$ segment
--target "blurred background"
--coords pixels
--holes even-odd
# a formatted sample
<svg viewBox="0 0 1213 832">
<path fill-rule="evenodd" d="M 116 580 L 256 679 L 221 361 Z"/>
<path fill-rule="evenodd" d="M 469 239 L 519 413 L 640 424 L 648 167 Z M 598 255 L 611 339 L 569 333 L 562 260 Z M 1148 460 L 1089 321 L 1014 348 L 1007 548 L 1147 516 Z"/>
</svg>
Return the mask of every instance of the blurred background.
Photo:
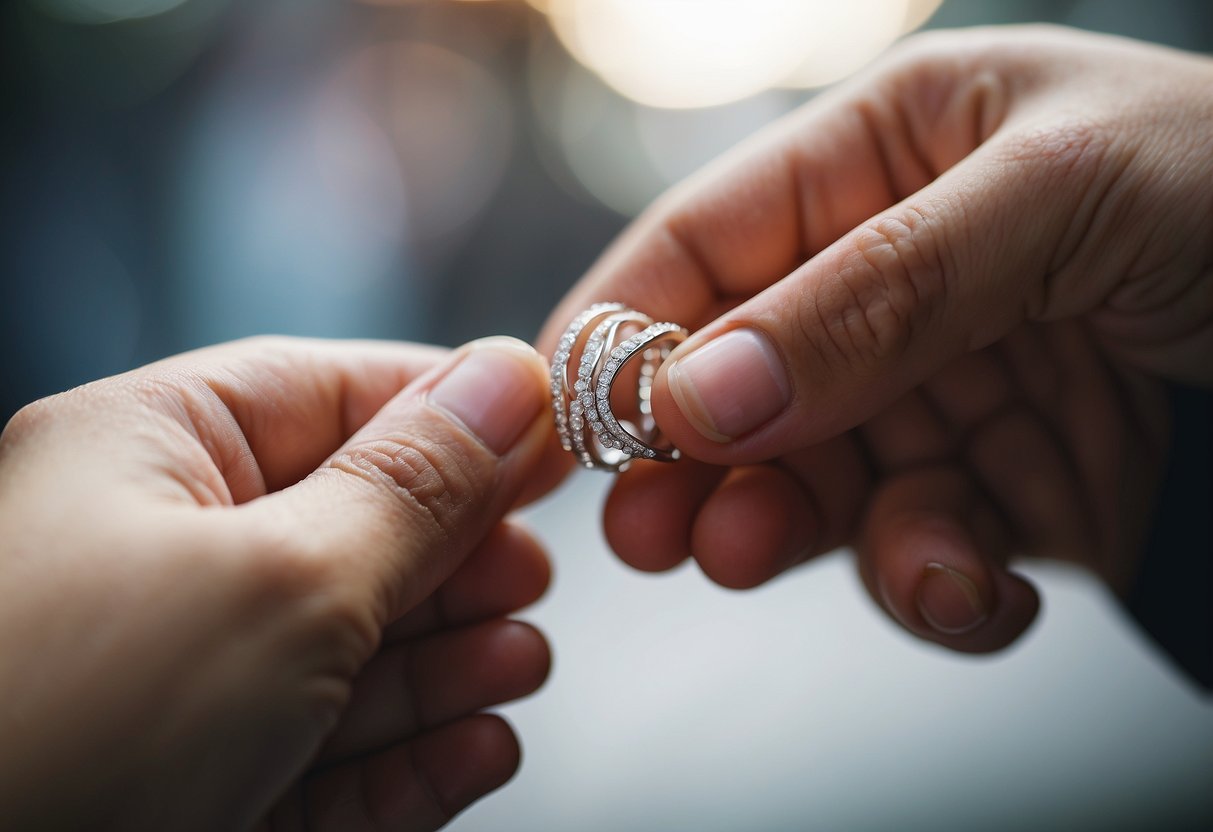
<svg viewBox="0 0 1213 832">
<path fill-rule="evenodd" d="M 30 400 L 188 348 L 255 333 L 398 338 L 452 344 L 495 332 L 532 338 L 552 305 L 626 223 L 655 196 L 734 143 L 869 62 L 902 34 L 917 28 L 1048 20 L 1207 52 L 1213 49 L 1213 4 L 1202 0 L 560 0 L 8 0 L 0 12 L 0 137 L 0 423 Z M 522 732 L 528 757 L 517 781 L 455 822 L 460 830 L 1169 829 L 1213 824 L 1213 704 L 1170 667 L 1084 575 L 1029 563 L 1046 596 L 1042 621 L 1015 650 L 988 660 L 958 659 L 911 642 L 871 611 L 841 552 L 755 593 L 736 595 L 712 588 L 690 567 L 658 578 L 632 574 L 613 561 L 594 532 L 605 477 L 581 476 L 530 515 L 557 555 L 558 584 L 531 616 L 552 634 L 558 659 L 552 683 L 539 696 L 506 710 Z"/>
</svg>

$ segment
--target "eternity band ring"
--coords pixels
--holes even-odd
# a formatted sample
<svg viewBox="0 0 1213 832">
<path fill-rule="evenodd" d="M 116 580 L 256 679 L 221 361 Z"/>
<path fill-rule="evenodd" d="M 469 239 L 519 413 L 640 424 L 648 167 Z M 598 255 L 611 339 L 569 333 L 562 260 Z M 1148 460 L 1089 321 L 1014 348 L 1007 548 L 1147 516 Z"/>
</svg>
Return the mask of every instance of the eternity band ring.
<svg viewBox="0 0 1213 832">
<path fill-rule="evenodd" d="M 573 319 L 562 335 L 551 365 L 550 386 L 556 428 L 563 447 L 576 455 L 584 467 L 617 472 L 625 470 L 633 458 L 674 462 L 680 453 L 664 439 L 652 415 L 651 388 L 658 369 L 677 345 L 689 337 L 686 329 L 676 324 L 656 322 L 648 316 L 619 303 L 596 303 Z"/>
</svg>

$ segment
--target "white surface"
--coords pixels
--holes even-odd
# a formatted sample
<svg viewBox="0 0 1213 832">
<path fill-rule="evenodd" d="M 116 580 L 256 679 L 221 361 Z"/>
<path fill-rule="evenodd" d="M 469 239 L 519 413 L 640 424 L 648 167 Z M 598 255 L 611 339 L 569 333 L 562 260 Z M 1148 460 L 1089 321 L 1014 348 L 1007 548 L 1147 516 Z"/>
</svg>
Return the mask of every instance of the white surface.
<svg viewBox="0 0 1213 832">
<path fill-rule="evenodd" d="M 525 745 L 522 771 L 512 783 L 456 819 L 451 830 L 579 830 L 1020 829 L 1172 829 L 1174 822 L 1213 818 L 1213 702 L 1174 672 L 1102 591 L 1080 573 L 1038 563 L 1024 570 L 1041 588 L 1045 605 L 1038 623 L 1016 647 L 993 658 L 957 657 L 906 637 L 878 612 L 863 592 L 845 552 L 832 555 L 756 591 L 733 593 L 711 585 L 692 564 L 662 577 L 631 572 L 610 554 L 599 533 L 588 546 L 577 537 L 600 528 L 600 504 L 610 477 L 588 472 L 527 515 L 554 555 L 557 576 L 549 596 L 525 616 L 548 633 L 556 655 L 552 678 L 540 694 L 505 709 Z"/>
</svg>

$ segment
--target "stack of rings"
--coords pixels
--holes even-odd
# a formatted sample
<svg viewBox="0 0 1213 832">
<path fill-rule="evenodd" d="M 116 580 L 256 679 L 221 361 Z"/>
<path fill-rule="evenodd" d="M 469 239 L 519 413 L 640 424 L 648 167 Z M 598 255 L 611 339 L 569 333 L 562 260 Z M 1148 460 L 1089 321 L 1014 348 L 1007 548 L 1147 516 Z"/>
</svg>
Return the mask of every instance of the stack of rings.
<svg viewBox="0 0 1213 832">
<path fill-rule="evenodd" d="M 674 462 L 679 456 L 678 450 L 664 443 L 651 413 L 651 387 L 658 368 L 676 346 L 688 337 L 687 330 L 676 324 L 655 322 L 648 316 L 618 303 L 597 303 L 576 317 L 561 336 L 551 367 L 551 396 L 557 431 L 564 449 L 574 453 L 585 467 L 611 471 L 623 471 L 634 458 Z M 634 421 L 614 413 L 613 388 L 624 368 L 639 355 L 641 361 L 635 394 L 636 417 Z"/>
</svg>

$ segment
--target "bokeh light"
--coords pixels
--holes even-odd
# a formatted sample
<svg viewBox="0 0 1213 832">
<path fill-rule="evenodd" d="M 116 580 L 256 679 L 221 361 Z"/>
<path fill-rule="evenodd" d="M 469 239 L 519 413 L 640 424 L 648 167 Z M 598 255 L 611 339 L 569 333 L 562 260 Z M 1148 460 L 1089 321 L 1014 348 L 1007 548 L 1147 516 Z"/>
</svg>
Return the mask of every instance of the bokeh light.
<svg viewBox="0 0 1213 832">
<path fill-rule="evenodd" d="M 589 197 L 625 216 L 633 216 L 663 191 L 757 129 L 801 103 L 806 95 L 795 90 L 820 87 L 852 74 L 886 49 L 896 38 L 924 23 L 939 6 L 941 0 L 853 0 L 844 4 L 822 0 L 760 0 L 754 3 L 670 0 L 528 0 L 547 16 L 559 47 L 540 38 L 533 43 L 529 74 L 532 100 L 543 132 L 541 149 L 546 167 L 570 192 Z"/>
<path fill-rule="evenodd" d="M 555 180 L 572 194 L 593 200 L 625 216 L 635 215 L 668 184 L 649 164 L 639 141 L 632 116 L 635 105 L 613 92 L 598 78 L 577 64 L 568 62 L 555 44 L 541 42 L 533 48 L 530 83 L 532 99 L 539 121 L 539 148 L 542 160 Z"/>
<path fill-rule="evenodd" d="M 82 110 L 101 111 L 121 110 L 151 99 L 182 78 L 195 63 L 220 28 L 223 15 L 236 0 L 19 0 L 7 8 L 0 7 L 0 26 L 12 27 L 31 58 L 26 70 L 34 75 L 21 80 L 39 85 L 49 97 Z"/>
<path fill-rule="evenodd" d="M 186 147 L 174 213 L 179 223 L 174 295 L 190 312 L 183 332 L 186 342 L 203 343 L 261 332 L 304 333 L 337 336 L 391 333 L 399 323 L 400 296 L 409 288 L 409 272 L 400 262 L 407 225 L 406 196 L 399 161 L 389 133 L 367 107 L 355 77 L 343 63 L 322 60 L 283 79 L 271 72 L 251 72 L 260 62 L 273 60 L 263 43 L 254 38 L 198 111 L 197 122 Z M 380 300 L 368 305 L 368 294 Z"/>
<path fill-rule="evenodd" d="M 536 41 L 532 47 L 529 77 L 531 97 L 540 129 L 539 148 L 543 161 L 555 179 L 572 194 L 598 202 L 625 216 L 634 216 L 670 186 L 678 182 L 751 133 L 790 110 L 804 99 L 805 92 L 783 89 L 768 90 L 731 103 L 708 108 L 682 109 L 654 108 L 631 101 L 607 86 L 603 80 L 576 62 L 570 62 L 562 49 L 550 39 Z"/>
<path fill-rule="evenodd" d="M 734 101 L 776 86 L 820 86 L 842 78 L 867 63 L 899 35 L 922 24 L 939 5 L 939 0 L 849 0 L 846 4 L 829 0 L 751 0 L 745 4 L 727 0 L 545 0 L 531 4 L 548 14 L 554 30 L 568 51 L 619 93 L 639 103 L 661 108 L 690 108 L 714 106 Z"/>
<path fill-rule="evenodd" d="M 91 25 L 98 25 L 147 18 L 168 12 L 192 0 L 30 0 L 35 7 L 47 14 L 69 22 Z"/>
<path fill-rule="evenodd" d="M 846 77 L 870 62 L 908 28 L 909 4 L 904 0 L 847 0 L 847 2 L 813 2 L 813 24 L 802 35 L 801 47 L 803 60 L 780 81 L 785 85 L 810 88 L 824 86 Z"/>
<path fill-rule="evenodd" d="M 811 29 L 815 4 L 792 0 L 752 0 L 744 4 L 728 0 L 702 0 L 694 3 L 653 0 L 553 0 L 548 11 L 556 33 L 569 51 L 620 93 L 636 101 L 656 107 L 705 107 L 724 103 L 754 94 L 776 83 L 796 67 L 802 55 L 803 33 Z"/>
<path fill-rule="evenodd" d="M 351 92 L 367 103 L 377 122 L 384 127 L 396 152 L 405 181 L 409 213 L 409 230 L 414 238 L 441 237 L 459 229 L 485 206 L 502 179 L 513 148 L 513 118 L 507 94 L 501 83 L 477 61 L 451 49 L 431 43 L 403 40 L 375 45 L 364 50 L 347 69 L 355 86 Z"/>
</svg>

